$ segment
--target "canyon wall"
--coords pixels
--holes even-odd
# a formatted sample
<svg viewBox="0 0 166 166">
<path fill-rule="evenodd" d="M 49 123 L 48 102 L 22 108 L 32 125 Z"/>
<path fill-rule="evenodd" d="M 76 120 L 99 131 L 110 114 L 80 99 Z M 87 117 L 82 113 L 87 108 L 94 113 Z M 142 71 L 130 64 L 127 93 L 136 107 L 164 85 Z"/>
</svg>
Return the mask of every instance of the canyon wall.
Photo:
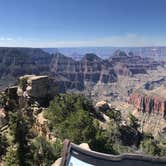
<svg viewBox="0 0 166 166">
<path fill-rule="evenodd" d="M 51 76 L 58 85 L 61 92 L 65 92 L 67 90 L 74 90 L 83 91 L 88 88 L 89 92 L 96 84 L 106 85 L 110 83 L 116 83 L 119 76 L 132 77 L 139 74 L 147 74 L 147 70 L 154 70 L 158 68 L 161 64 L 149 58 L 143 58 L 140 56 L 136 56 L 131 53 L 126 53 L 122 51 L 118 50 L 108 59 L 103 59 L 92 53 L 85 54 L 81 60 L 76 60 L 70 57 L 67 57 L 60 53 L 49 54 L 40 49 L 34 48 L 0 48 L 0 86 L 6 86 L 16 84 L 16 80 L 19 76 L 27 74 L 46 75 Z"/>
<path fill-rule="evenodd" d="M 142 112 L 146 112 L 150 114 L 158 114 L 164 116 L 162 117 L 166 117 L 166 99 L 163 97 L 159 96 L 160 94 L 158 96 L 152 95 L 149 94 L 149 95 L 143 93 L 137 92 L 134 93 L 130 96 L 129 103 L 134 105 L 137 109 L 137 110 Z"/>
</svg>

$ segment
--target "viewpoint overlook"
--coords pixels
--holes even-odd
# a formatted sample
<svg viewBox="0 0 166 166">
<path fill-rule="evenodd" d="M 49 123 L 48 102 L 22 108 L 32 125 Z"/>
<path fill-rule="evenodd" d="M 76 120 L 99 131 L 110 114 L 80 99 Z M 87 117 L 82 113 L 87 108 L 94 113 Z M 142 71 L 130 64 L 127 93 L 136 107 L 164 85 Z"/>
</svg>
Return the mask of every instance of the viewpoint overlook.
<svg viewBox="0 0 166 166">
<path fill-rule="evenodd" d="M 0 7 L 0 166 L 166 166 L 166 18 L 166 0 L 26 0 L 0 0 Z"/>
<path fill-rule="evenodd" d="M 62 150 L 63 140 L 67 138 L 74 143 L 79 144 L 85 142 L 92 151 L 89 155 L 93 158 L 93 151 L 111 154 L 115 154 L 115 161 L 117 154 L 129 153 L 138 155 L 135 160 L 140 160 L 139 155 L 145 155 L 145 161 L 150 162 L 156 158 L 146 158 L 146 155 L 153 155 L 162 157 L 165 155 L 166 101 L 166 87 L 166 61 L 162 60 L 154 60 L 153 56 L 149 57 L 138 56 L 131 52 L 126 52 L 121 50 L 117 50 L 111 55 L 107 59 L 103 59 L 93 53 L 88 53 L 79 60 L 74 60 L 74 57 L 68 57 L 58 52 L 52 54 L 37 48 L 0 48 L 0 54 L 1 60 L 0 64 L 1 72 L 1 112 L 0 117 L 1 121 L 0 125 L 1 129 L 1 141 L 3 141 L 3 154 L 9 155 L 14 149 L 4 149 L 9 148 L 8 142 L 12 141 L 13 146 L 17 146 L 13 143 L 18 141 L 17 149 L 21 148 L 25 154 L 29 153 L 34 156 L 42 146 L 45 150 L 54 150 L 47 155 L 52 155 L 51 159 L 46 158 L 48 163 L 58 162 L 60 160 L 54 161 L 59 157 Z M 165 160 L 161 158 L 155 160 L 162 164 Z M 2 159 L 2 163 L 8 161 L 7 156 Z M 118 158 L 118 164 L 124 163 Z M 22 127 L 26 127 L 26 133 L 21 132 L 25 132 Z M 31 161 L 36 162 L 31 155 Z M 15 132 L 19 135 L 18 136 L 11 133 Z M 25 148 L 30 148 L 26 153 Z M 23 138 L 25 142 L 19 142 Z M 82 137 L 77 136 L 80 132 Z M 124 160 L 131 160 L 128 157 Z M 86 158 L 82 156 L 82 161 Z M 30 144 L 28 147 L 26 142 Z M 40 145 L 36 145 L 37 141 Z"/>
</svg>

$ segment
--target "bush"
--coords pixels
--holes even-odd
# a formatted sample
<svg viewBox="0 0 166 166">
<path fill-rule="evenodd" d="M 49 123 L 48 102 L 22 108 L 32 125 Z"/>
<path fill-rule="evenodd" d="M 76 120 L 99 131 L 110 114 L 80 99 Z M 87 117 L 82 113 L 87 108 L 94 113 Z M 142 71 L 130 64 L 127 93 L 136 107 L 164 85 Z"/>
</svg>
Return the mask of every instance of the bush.
<svg viewBox="0 0 166 166">
<path fill-rule="evenodd" d="M 35 138 L 32 143 L 30 148 L 31 150 L 32 157 L 31 160 L 31 164 L 34 165 L 51 165 L 56 159 L 60 157 L 61 149 L 62 149 L 62 145 L 59 140 L 55 140 L 57 141 L 54 143 L 47 142 L 45 137 L 40 136 L 40 137 Z"/>
<path fill-rule="evenodd" d="M 48 118 L 50 122 L 49 123 L 50 129 L 55 133 L 56 137 L 58 137 L 63 140 L 67 138 L 68 139 L 73 142 L 77 144 L 84 142 L 88 143 L 93 150 L 96 150 L 102 152 L 106 152 L 113 153 L 112 145 L 110 140 L 107 138 L 109 138 L 109 134 L 104 132 L 100 129 L 98 124 L 96 118 L 98 115 L 94 110 L 92 102 L 83 96 L 74 94 L 63 94 L 56 96 L 54 100 L 51 102 L 47 112 L 45 114 L 46 118 Z"/>
<path fill-rule="evenodd" d="M 106 131 L 98 130 L 98 132 L 97 132 L 91 145 L 90 146 L 92 150 L 97 151 L 104 153 L 113 154 L 118 154 L 118 153 L 113 147 L 113 143 L 109 136 L 109 133 Z"/>
<path fill-rule="evenodd" d="M 130 127 L 136 130 L 140 127 L 139 122 L 138 124 L 138 119 L 133 115 L 130 113 L 129 112 L 129 116 L 128 114 L 130 121 Z"/>
<path fill-rule="evenodd" d="M 19 166 L 20 165 L 19 160 L 18 154 L 17 147 L 13 147 L 11 146 L 7 148 L 7 150 L 6 154 L 3 158 L 4 165 L 7 166 Z"/>
<path fill-rule="evenodd" d="M 4 155 L 6 153 L 6 149 L 8 146 L 7 137 L 6 139 L 5 135 L 0 134 L 0 156 Z"/>
<path fill-rule="evenodd" d="M 160 149 L 160 156 L 162 156 L 162 157 L 166 156 L 166 147 L 165 146 L 161 146 L 159 147 Z"/>
<path fill-rule="evenodd" d="M 19 83 L 18 84 L 20 87 L 21 88 L 24 90 L 26 89 L 27 82 L 27 78 L 21 78 L 23 79 L 19 79 Z"/>
<path fill-rule="evenodd" d="M 143 152 L 146 152 L 144 153 L 148 154 L 156 156 L 154 155 L 160 155 L 160 150 L 158 146 L 157 147 L 157 142 L 155 140 L 151 139 L 145 139 L 141 142 L 140 146 Z"/>
<path fill-rule="evenodd" d="M 60 137 L 61 139 L 65 139 L 66 138 L 77 144 L 79 144 L 83 142 L 87 142 L 87 143 L 91 144 L 92 140 L 95 136 L 96 132 L 96 130 L 93 124 L 93 120 L 89 115 L 88 113 L 82 110 L 80 110 L 76 112 L 71 114 L 66 120 L 61 123 L 57 125 L 56 124 L 55 131 L 56 135 Z"/>
<path fill-rule="evenodd" d="M 122 119 L 121 116 L 121 112 L 118 110 L 116 110 L 112 108 L 112 109 L 107 110 L 105 113 L 109 118 L 114 120 L 115 122 L 119 124 L 120 121 L 120 124 Z"/>
</svg>

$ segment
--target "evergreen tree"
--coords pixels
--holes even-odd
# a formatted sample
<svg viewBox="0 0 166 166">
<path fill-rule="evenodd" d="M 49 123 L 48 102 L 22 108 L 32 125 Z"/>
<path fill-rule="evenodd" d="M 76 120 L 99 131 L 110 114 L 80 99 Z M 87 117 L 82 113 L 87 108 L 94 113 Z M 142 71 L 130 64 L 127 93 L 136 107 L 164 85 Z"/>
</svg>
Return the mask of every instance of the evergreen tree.
<svg viewBox="0 0 166 166">
<path fill-rule="evenodd" d="M 13 144 L 17 144 L 18 146 L 17 150 L 19 162 L 21 166 L 27 165 L 28 157 L 30 156 L 29 151 L 27 135 L 29 131 L 28 125 L 26 119 L 21 113 L 15 112 L 14 113 L 10 113 L 9 128 L 10 126 L 11 133 L 14 138 L 13 139 Z"/>
<path fill-rule="evenodd" d="M 11 146 L 7 148 L 7 150 L 6 154 L 3 159 L 4 166 L 19 166 L 20 164 L 19 160 L 18 151 L 17 147 L 16 147 Z"/>
<path fill-rule="evenodd" d="M 32 143 L 31 146 L 31 150 L 32 158 L 31 163 L 32 161 L 32 165 L 40 165 L 45 166 L 49 165 L 48 166 L 52 164 L 59 156 L 60 158 L 61 148 L 62 150 L 62 145 L 59 140 L 55 140 L 57 141 L 54 143 L 48 142 L 45 137 L 40 136 L 36 138 L 35 138 Z"/>
</svg>

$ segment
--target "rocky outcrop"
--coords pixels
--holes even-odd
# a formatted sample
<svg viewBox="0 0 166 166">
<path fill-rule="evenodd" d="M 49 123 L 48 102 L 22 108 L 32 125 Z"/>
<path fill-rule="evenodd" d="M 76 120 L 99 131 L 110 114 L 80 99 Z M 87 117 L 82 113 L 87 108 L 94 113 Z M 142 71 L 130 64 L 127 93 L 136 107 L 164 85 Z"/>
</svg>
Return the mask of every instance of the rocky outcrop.
<svg viewBox="0 0 166 166">
<path fill-rule="evenodd" d="M 51 79 L 47 76 L 31 76 L 33 77 L 29 77 L 27 81 L 27 85 L 28 85 L 26 89 L 28 96 L 36 98 L 42 98 L 48 96 L 46 95 L 51 95 L 53 91 L 52 92 L 53 88 L 51 87 L 52 85 Z"/>
<path fill-rule="evenodd" d="M 111 107 L 111 106 L 108 102 L 104 101 L 100 101 L 96 103 L 95 108 L 97 110 L 102 111 L 106 111 L 110 109 Z"/>
<path fill-rule="evenodd" d="M 155 116 L 152 116 L 154 115 L 147 113 L 149 112 L 139 112 L 136 110 L 135 109 L 132 113 L 139 121 L 140 126 L 140 130 L 147 133 L 152 133 L 153 136 L 157 139 L 164 140 L 166 138 L 166 134 L 165 130 L 166 126 L 166 120 L 160 115 L 155 114 Z"/>
<path fill-rule="evenodd" d="M 17 95 L 18 95 L 20 99 L 19 98 L 20 105 L 24 105 L 27 102 L 31 100 L 37 101 L 41 104 L 42 102 L 46 102 L 55 95 L 56 91 L 56 89 L 52 79 L 47 76 L 42 76 L 30 75 L 26 75 L 19 78 L 19 83 L 17 91 Z"/>
<path fill-rule="evenodd" d="M 153 93 L 148 92 L 148 93 L 137 91 L 138 92 L 135 92 L 130 96 L 129 103 L 133 104 L 137 109 L 137 110 L 142 112 L 146 112 L 150 114 L 158 114 L 164 116 L 162 117 L 166 117 L 166 98 L 164 96 L 160 96 L 160 94 L 157 95 Z"/>
<path fill-rule="evenodd" d="M 103 60 L 94 54 L 86 54 L 82 60 L 81 61 L 82 69 L 85 81 L 91 81 L 95 83 L 97 83 L 99 80 L 102 83 L 107 83 L 116 82 L 117 78 L 117 76 L 113 68 L 112 64 L 107 61 L 108 60 Z"/>
</svg>

